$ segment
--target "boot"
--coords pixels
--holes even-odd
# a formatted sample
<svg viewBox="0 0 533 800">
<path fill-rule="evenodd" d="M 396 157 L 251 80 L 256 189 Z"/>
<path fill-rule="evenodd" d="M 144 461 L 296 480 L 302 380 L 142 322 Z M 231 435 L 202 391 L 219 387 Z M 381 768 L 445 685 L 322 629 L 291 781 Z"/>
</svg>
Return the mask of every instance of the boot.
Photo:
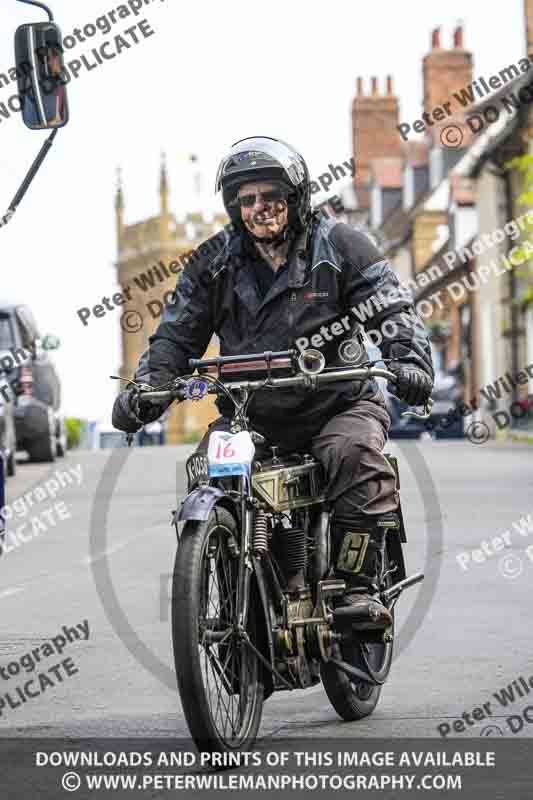
<svg viewBox="0 0 533 800">
<path fill-rule="evenodd" d="M 359 515 L 350 520 L 336 517 L 333 523 L 332 538 L 333 566 L 334 576 L 343 579 L 346 583 L 346 590 L 340 606 L 336 608 L 334 613 L 335 623 L 339 625 L 353 625 L 359 630 L 384 630 L 392 625 L 393 619 L 391 613 L 380 600 L 378 595 L 382 578 L 387 529 L 399 528 L 399 517 L 393 512 L 379 515 Z"/>
</svg>

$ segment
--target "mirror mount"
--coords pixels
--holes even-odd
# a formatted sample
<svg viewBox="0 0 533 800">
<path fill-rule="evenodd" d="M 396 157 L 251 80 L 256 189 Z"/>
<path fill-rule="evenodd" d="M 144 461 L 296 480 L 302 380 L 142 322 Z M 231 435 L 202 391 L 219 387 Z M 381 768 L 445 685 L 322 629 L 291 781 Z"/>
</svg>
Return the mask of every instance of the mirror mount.
<svg viewBox="0 0 533 800">
<path fill-rule="evenodd" d="M 55 126 L 53 131 L 43 144 L 37 156 L 31 165 L 19 188 L 10 204 L 6 213 L 3 217 L 0 217 L 0 228 L 6 225 L 12 219 L 29 187 L 34 178 L 41 166 L 52 145 L 58 130 Z M 39 0 L 18 0 L 18 2 L 35 6 L 43 10 L 48 16 L 49 22 L 53 24 L 53 13 L 49 7 Z M 68 113 L 65 121 L 65 125 L 68 118 Z"/>
<path fill-rule="evenodd" d="M 50 23 L 53 21 L 53 14 L 51 10 L 43 3 L 38 0 L 17 0 L 20 2 L 36 6 L 44 10 L 48 15 Z"/>
<path fill-rule="evenodd" d="M 19 188 L 9 206 L 7 213 L 0 220 L 0 227 L 4 226 L 11 220 L 39 169 L 53 143 L 53 141 L 58 131 L 57 127 L 44 142 L 37 156 L 28 171 Z M 28 0 L 18 0 L 25 3 Z"/>
</svg>

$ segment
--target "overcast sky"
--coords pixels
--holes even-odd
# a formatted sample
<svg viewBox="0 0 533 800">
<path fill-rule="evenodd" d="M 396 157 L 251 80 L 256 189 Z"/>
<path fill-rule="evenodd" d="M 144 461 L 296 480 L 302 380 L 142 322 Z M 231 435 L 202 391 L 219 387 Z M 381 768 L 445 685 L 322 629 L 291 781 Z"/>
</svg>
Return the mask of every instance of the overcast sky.
<svg viewBox="0 0 533 800">
<path fill-rule="evenodd" d="M 217 163 L 231 142 L 249 135 L 276 135 L 296 145 L 308 160 L 312 176 L 325 171 L 329 162 L 340 163 L 351 156 L 350 110 L 357 76 L 377 75 L 382 87 L 386 74 L 392 74 L 401 103 L 401 121 L 413 121 L 420 114 L 422 97 L 421 60 L 430 48 L 430 30 L 440 24 L 443 47 L 451 42 L 452 30 L 460 19 L 465 27 L 465 46 L 474 53 L 474 76 L 489 76 L 525 55 L 523 0 L 508 0 L 503 6 L 475 0 L 412 1 L 404 5 L 391 0 L 340 2 L 270 0 L 266 5 L 240 0 L 221 2 L 154 0 L 138 16 L 120 20 L 107 35 L 102 32 L 65 54 L 68 62 L 145 18 L 156 33 L 145 40 L 137 28 L 140 43 L 88 73 L 85 69 L 68 85 L 71 122 L 57 134 L 55 144 L 13 220 L 0 231 L 1 270 L 0 299 L 21 299 L 32 307 L 43 332 L 58 334 L 63 344 L 54 356 L 62 378 L 65 414 L 108 422 L 116 386 L 107 377 L 118 370 L 120 359 L 119 311 L 114 311 L 82 328 L 76 309 L 93 305 L 116 290 L 113 265 L 116 255 L 114 206 L 115 168 L 122 165 L 127 224 L 157 213 L 160 152 L 166 150 L 171 191 L 171 209 L 178 213 L 197 204 L 186 159 L 189 152 L 198 154 L 204 179 L 204 208 L 215 208 L 211 194 Z M 6 120 L 0 116 L 0 216 L 4 213 L 25 172 L 47 135 L 26 129 L 19 113 Z M 120 6 L 119 2 L 51 0 L 54 16 L 64 36 Z M 41 11 L 11 0 L 3 0 L 0 74 L 13 65 L 13 35 L 18 24 L 46 19 Z M 15 93 L 16 83 L 0 89 L 0 104 Z"/>
</svg>

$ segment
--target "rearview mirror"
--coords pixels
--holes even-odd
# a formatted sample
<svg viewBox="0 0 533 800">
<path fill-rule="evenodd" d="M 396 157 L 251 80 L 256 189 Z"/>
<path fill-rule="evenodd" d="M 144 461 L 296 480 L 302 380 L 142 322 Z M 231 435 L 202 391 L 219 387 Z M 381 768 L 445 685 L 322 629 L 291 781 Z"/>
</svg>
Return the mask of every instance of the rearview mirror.
<svg viewBox="0 0 533 800">
<path fill-rule="evenodd" d="M 59 27 L 52 22 L 43 22 L 21 25 L 15 33 L 15 55 L 17 79 L 23 120 L 27 127 L 33 130 L 44 130 L 62 127 L 67 124 L 69 117 L 66 86 L 70 78 L 64 67 L 62 37 Z"/>
<path fill-rule="evenodd" d="M 60 341 L 59 337 L 51 334 L 47 334 L 42 340 L 41 345 L 42 349 L 46 351 L 58 349 L 60 345 Z"/>
</svg>

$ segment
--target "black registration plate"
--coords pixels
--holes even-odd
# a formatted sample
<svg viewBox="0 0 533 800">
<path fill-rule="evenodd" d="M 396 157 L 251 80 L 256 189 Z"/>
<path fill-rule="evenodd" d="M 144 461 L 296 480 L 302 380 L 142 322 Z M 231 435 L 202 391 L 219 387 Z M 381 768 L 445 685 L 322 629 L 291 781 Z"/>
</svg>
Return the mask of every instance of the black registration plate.
<svg viewBox="0 0 533 800">
<path fill-rule="evenodd" d="M 186 469 L 189 489 L 193 486 L 201 482 L 208 482 L 209 478 L 208 469 L 208 460 L 206 455 L 194 453 L 189 458 L 186 463 Z"/>
</svg>

